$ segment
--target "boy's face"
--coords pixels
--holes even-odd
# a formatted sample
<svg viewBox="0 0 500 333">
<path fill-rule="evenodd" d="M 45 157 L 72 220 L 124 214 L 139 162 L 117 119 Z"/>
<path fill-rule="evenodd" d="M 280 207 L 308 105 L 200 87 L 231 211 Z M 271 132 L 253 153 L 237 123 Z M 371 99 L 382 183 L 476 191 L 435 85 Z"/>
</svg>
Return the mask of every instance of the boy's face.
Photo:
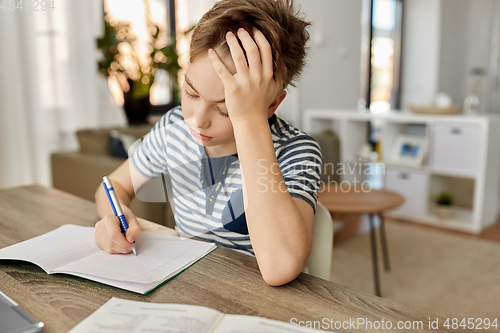
<svg viewBox="0 0 500 333">
<path fill-rule="evenodd" d="M 236 146 L 232 124 L 228 116 L 227 110 L 224 101 L 225 96 L 223 84 L 214 70 L 207 56 L 197 58 L 194 62 L 189 64 L 182 89 L 182 97 L 181 102 L 182 110 L 185 122 L 190 129 L 194 141 L 204 146 L 206 151 L 209 156 L 216 155 L 228 155 L 236 153 Z M 232 74 L 237 73 L 231 58 L 227 56 L 224 62 L 226 66 Z"/>
</svg>

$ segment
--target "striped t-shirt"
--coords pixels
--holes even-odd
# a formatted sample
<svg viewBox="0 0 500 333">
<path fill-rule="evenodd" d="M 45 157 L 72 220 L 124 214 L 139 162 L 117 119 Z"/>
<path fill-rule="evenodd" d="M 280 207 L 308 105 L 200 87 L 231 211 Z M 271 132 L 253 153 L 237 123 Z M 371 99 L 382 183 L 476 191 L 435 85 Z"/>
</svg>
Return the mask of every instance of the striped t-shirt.
<svg viewBox="0 0 500 333">
<path fill-rule="evenodd" d="M 182 234 L 193 236 L 227 247 L 253 254 L 244 212 L 240 165 L 237 154 L 213 158 L 208 158 L 203 147 L 194 141 L 184 120 L 181 108 L 177 107 L 165 114 L 145 137 L 131 157 L 135 168 L 148 178 L 156 178 L 166 174 L 170 177 L 169 202 L 173 203 L 176 229 Z M 288 191 L 292 197 L 297 197 L 306 201 L 315 209 L 319 187 L 320 173 L 322 159 L 320 148 L 314 138 L 292 126 L 282 119 L 274 115 L 268 119 L 275 151 L 279 166 Z M 263 166 L 262 172 L 266 171 Z"/>
</svg>

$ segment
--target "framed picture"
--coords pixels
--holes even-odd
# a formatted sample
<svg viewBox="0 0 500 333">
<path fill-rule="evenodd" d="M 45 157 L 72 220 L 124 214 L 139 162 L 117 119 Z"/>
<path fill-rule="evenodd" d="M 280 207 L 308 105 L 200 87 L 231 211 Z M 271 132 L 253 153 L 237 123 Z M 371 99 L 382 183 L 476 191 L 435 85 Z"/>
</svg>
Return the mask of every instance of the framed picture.
<svg viewBox="0 0 500 333">
<path fill-rule="evenodd" d="M 425 137 L 416 136 L 403 134 L 396 135 L 396 136 L 389 155 L 389 163 L 394 164 L 417 167 L 422 166 L 423 160 L 426 153 L 427 147 L 427 141 Z"/>
</svg>

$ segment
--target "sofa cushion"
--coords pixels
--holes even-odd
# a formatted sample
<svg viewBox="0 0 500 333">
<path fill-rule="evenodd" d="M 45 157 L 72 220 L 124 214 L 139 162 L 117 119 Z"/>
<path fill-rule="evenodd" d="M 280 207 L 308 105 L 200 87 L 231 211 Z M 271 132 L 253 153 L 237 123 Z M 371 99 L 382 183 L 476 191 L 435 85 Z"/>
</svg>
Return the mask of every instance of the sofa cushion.
<svg viewBox="0 0 500 333">
<path fill-rule="evenodd" d="M 85 154 L 104 155 L 111 155 L 110 146 L 110 131 L 115 130 L 120 133 L 134 137 L 138 139 L 141 138 L 149 132 L 153 125 L 147 124 L 139 125 L 122 128 L 113 128 L 91 129 L 85 129 L 77 131 L 76 134 L 80 147 L 80 152 Z"/>
<path fill-rule="evenodd" d="M 123 128 L 112 128 L 119 132 L 124 134 L 133 136 L 137 138 L 141 138 L 149 132 L 153 126 L 153 125 L 149 124 L 145 124 L 143 125 L 135 125 Z"/>
<path fill-rule="evenodd" d="M 86 129 L 75 132 L 80 146 L 80 152 L 86 154 L 109 155 L 109 129 Z"/>
<path fill-rule="evenodd" d="M 109 150 L 111 156 L 123 158 L 127 158 L 134 152 L 130 150 L 131 146 L 139 139 L 132 135 L 126 134 L 114 129 L 110 130 Z"/>
</svg>

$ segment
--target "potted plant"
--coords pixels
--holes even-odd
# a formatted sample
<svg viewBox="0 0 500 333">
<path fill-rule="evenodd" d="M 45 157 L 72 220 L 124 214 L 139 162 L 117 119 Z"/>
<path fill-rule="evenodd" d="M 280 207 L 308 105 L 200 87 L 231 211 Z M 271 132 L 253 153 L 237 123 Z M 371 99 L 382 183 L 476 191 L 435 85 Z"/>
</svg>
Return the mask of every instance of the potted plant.
<svg viewBox="0 0 500 333">
<path fill-rule="evenodd" d="M 179 65 L 175 34 L 169 37 L 167 42 L 165 36 L 161 36 L 160 27 L 150 19 L 150 15 L 145 16 L 146 23 L 150 36 L 147 42 L 141 41 L 131 29 L 130 24 L 112 20 L 108 14 L 105 18 L 105 35 L 97 40 L 97 46 L 102 55 L 98 64 L 100 73 L 107 77 L 112 76 L 116 78 L 124 92 L 124 107 L 129 123 L 144 123 L 151 108 L 149 92 L 159 69 L 165 70 L 169 76 L 173 92 L 171 106 L 180 105 L 178 78 Z M 149 13 L 149 8 L 145 8 L 146 13 Z M 147 1 L 144 6 L 148 6 Z"/>
<path fill-rule="evenodd" d="M 451 217 L 452 213 L 453 197 L 450 193 L 446 192 L 442 192 L 437 196 L 436 201 L 436 214 L 439 219 L 448 219 Z"/>
</svg>

